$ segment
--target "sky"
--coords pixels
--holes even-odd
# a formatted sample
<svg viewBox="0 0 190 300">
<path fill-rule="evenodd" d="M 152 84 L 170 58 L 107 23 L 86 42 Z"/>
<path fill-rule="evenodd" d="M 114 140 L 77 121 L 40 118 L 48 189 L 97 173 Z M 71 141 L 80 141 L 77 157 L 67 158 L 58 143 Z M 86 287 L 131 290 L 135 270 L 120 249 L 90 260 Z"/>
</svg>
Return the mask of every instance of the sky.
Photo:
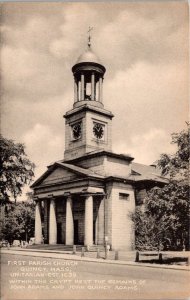
<svg viewBox="0 0 190 300">
<path fill-rule="evenodd" d="M 171 143 L 171 133 L 180 131 L 185 127 L 185 123 L 188 119 L 188 85 L 189 81 L 188 74 L 189 65 L 188 58 L 188 3 L 184 1 L 170 1 L 110 2 L 32 2 L 2 3 L 1 8 L 1 38 L 2 42 L 1 55 L 1 133 L 7 138 L 25 144 L 27 156 L 36 164 L 35 175 L 35 180 L 46 170 L 46 166 L 57 160 L 63 159 L 64 147 L 64 121 L 63 116 L 67 110 L 71 110 L 74 100 L 72 66 L 76 63 L 77 58 L 87 49 L 88 26 L 93 27 L 92 36 L 92 48 L 106 68 L 106 73 L 104 77 L 103 96 L 104 107 L 112 112 L 115 116 L 113 120 L 112 144 L 114 152 L 129 154 L 135 158 L 135 162 L 150 164 L 159 158 L 161 153 L 171 153 L 176 150 Z"/>
</svg>

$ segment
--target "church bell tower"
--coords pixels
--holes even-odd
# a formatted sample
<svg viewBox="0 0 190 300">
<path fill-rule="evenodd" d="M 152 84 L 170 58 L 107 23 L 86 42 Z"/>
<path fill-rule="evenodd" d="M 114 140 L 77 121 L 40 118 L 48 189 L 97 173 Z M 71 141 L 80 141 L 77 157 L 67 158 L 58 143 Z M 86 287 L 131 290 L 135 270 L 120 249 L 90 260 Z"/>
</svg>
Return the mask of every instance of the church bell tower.
<svg viewBox="0 0 190 300">
<path fill-rule="evenodd" d="M 65 148 L 64 157 L 65 161 L 75 159 L 93 151 L 102 150 L 111 151 L 111 122 L 113 115 L 110 111 L 104 109 L 103 100 L 103 81 L 106 70 L 98 58 L 94 53 L 91 48 L 90 35 L 89 37 L 87 50 L 78 58 L 76 63 L 72 68 L 74 79 L 74 99 L 73 108 L 64 115 L 65 119 Z"/>
</svg>

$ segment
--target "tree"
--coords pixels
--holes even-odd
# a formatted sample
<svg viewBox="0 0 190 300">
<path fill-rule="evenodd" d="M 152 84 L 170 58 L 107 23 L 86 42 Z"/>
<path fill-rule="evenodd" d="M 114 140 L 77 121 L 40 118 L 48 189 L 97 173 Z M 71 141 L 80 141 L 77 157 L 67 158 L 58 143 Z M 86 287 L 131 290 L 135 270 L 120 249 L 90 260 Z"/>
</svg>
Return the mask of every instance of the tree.
<svg viewBox="0 0 190 300">
<path fill-rule="evenodd" d="M 159 167 L 161 168 L 163 176 L 164 175 L 169 175 L 170 179 L 170 180 L 180 182 L 180 183 L 184 182 L 184 185 L 188 186 L 189 182 L 189 174 L 190 152 L 189 146 L 190 136 L 190 126 L 188 123 L 187 126 L 187 130 L 184 130 L 179 133 L 173 133 L 172 136 L 172 144 L 176 144 L 177 148 L 177 150 L 175 154 L 171 155 L 166 154 L 162 154 L 160 159 L 158 162 Z"/>
<path fill-rule="evenodd" d="M 25 152 L 25 148 L 23 144 L 19 143 L 14 143 L 14 140 L 9 140 L 5 138 L 0 135 L 0 184 L 1 188 L 0 199 L 0 204 L 4 204 L 9 202 L 12 198 L 16 201 L 18 195 L 21 195 L 23 186 L 30 183 L 34 175 L 34 165 L 28 158 Z"/>
<path fill-rule="evenodd" d="M 168 223 L 167 225 L 168 220 L 165 215 L 164 215 L 156 220 L 155 216 L 150 213 L 148 209 L 145 204 L 145 208 L 143 212 L 141 208 L 142 207 L 137 207 L 135 214 L 132 215 L 132 218 L 135 223 L 136 239 L 136 248 L 139 250 L 155 250 L 159 251 L 165 249 L 169 238 L 165 235 L 166 227 L 168 227 Z"/>
<path fill-rule="evenodd" d="M 154 188 L 148 192 L 143 208 L 138 207 L 132 217 L 135 224 L 136 232 L 136 247 L 140 250 L 168 249 L 175 250 L 189 249 L 189 222 L 190 218 L 189 207 L 189 145 L 190 129 L 188 124 L 187 130 L 184 130 L 179 133 L 172 134 L 172 143 L 176 145 L 178 149 L 174 155 L 162 154 L 158 162 L 158 166 L 162 169 L 162 175 L 168 176 L 168 183 L 162 188 Z"/>
<path fill-rule="evenodd" d="M 12 203 L 8 205 L 8 209 L 5 212 L 4 217 L 1 221 L 1 238 L 8 240 L 11 244 L 14 239 L 24 240 L 28 241 L 30 237 L 34 237 L 35 212 L 35 205 L 33 201 L 26 201 L 24 202 Z"/>
</svg>

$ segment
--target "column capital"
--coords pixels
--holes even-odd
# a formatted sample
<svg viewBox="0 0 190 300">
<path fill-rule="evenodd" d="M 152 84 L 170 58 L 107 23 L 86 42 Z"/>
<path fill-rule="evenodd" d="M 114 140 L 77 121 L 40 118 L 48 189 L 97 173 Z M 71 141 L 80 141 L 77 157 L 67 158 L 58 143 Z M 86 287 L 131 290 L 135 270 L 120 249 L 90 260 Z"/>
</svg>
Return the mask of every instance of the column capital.
<svg viewBox="0 0 190 300">
<path fill-rule="evenodd" d="M 33 200 L 36 204 L 39 200 L 39 197 L 38 196 L 34 196 L 36 197 L 33 197 Z"/>
<path fill-rule="evenodd" d="M 71 193 L 69 192 L 65 192 L 64 195 L 66 197 L 71 197 Z"/>
<path fill-rule="evenodd" d="M 56 200 L 55 202 L 56 198 L 52 193 L 52 195 L 48 195 L 47 200 L 51 201 L 50 202 L 50 203 L 54 203 L 55 205 Z"/>
<path fill-rule="evenodd" d="M 48 194 L 48 197 L 46 198 L 51 199 L 55 199 L 55 196 L 52 194 Z"/>
</svg>

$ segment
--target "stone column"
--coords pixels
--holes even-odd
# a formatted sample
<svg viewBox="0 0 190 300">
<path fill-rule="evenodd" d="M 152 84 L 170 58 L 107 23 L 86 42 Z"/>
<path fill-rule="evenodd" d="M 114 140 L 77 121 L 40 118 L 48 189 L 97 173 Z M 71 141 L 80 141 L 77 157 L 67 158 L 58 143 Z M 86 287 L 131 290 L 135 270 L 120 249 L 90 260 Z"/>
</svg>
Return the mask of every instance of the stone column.
<svg viewBox="0 0 190 300">
<path fill-rule="evenodd" d="M 48 244 L 49 240 L 49 199 L 45 199 L 44 202 L 44 243 L 47 244 Z"/>
<path fill-rule="evenodd" d="M 99 93 L 98 98 L 99 102 L 102 102 L 102 84 L 103 80 L 101 76 L 99 79 Z"/>
<path fill-rule="evenodd" d="M 74 78 L 74 102 L 77 102 L 78 100 L 78 87 L 77 80 L 78 79 Z"/>
<path fill-rule="evenodd" d="M 83 101 L 84 99 L 84 74 L 81 74 L 81 99 L 79 100 Z"/>
<path fill-rule="evenodd" d="M 100 244 L 104 244 L 104 199 L 103 197 L 100 201 L 99 209 L 98 209 L 97 226 L 97 243 Z"/>
<path fill-rule="evenodd" d="M 82 82 L 78 81 L 78 84 L 77 89 L 78 87 L 77 95 L 78 101 L 81 101 L 81 83 Z"/>
<path fill-rule="evenodd" d="M 84 243 L 87 247 L 87 245 L 92 245 L 93 243 L 93 197 L 91 196 L 87 196 L 85 200 L 85 232 Z"/>
<path fill-rule="evenodd" d="M 95 98 L 95 75 L 96 74 L 92 73 L 91 78 L 91 100 L 93 100 L 94 102 Z"/>
<path fill-rule="evenodd" d="M 66 245 L 73 245 L 74 239 L 74 226 L 73 222 L 72 205 L 72 200 L 71 196 L 68 196 L 66 202 Z"/>
<path fill-rule="evenodd" d="M 57 229 L 56 214 L 55 199 L 51 198 L 50 203 L 49 221 L 49 244 L 56 244 L 57 242 Z"/>
<path fill-rule="evenodd" d="M 36 201 L 35 214 L 35 244 L 41 244 L 42 242 L 42 231 L 41 214 L 41 205 L 40 201 Z"/>
</svg>

